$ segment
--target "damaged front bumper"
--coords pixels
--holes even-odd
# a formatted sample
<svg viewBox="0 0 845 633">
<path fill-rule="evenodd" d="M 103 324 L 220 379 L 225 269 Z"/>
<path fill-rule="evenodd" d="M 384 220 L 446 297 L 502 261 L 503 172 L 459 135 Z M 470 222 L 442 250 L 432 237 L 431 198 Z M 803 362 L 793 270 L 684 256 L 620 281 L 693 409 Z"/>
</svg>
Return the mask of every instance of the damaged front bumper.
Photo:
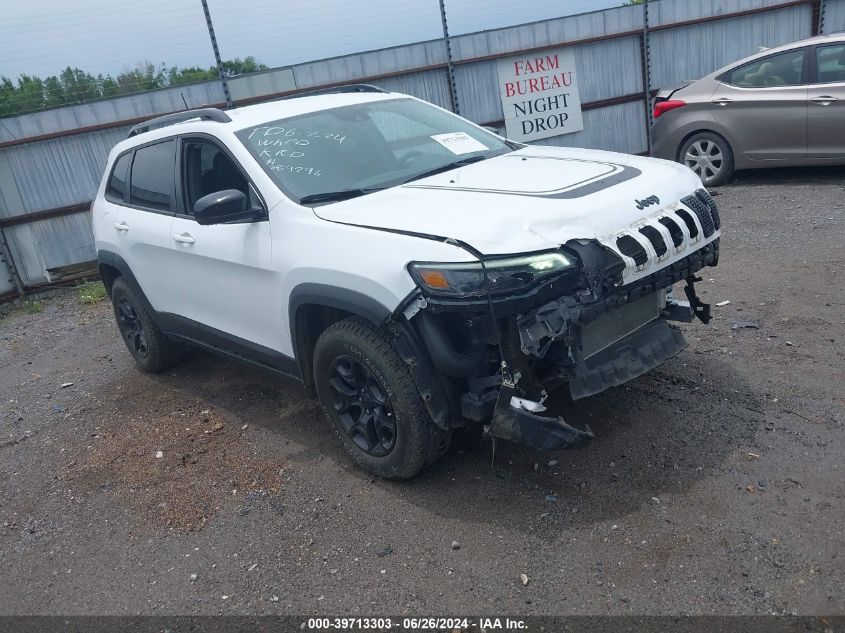
<svg viewBox="0 0 845 633">
<path fill-rule="evenodd" d="M 574 401 L 625 383 L 653 369 L 681 352 L 686 346 L 686 342 L 678 329 L 671 326 L 664 320 L 658 318 L 624 337 L 610 346 L 584 359 L 578 370 L 568 381 L 571 396 Z M 578 429 L 566 423 L 563 418 L 542 415 L 546 408 L 540 402 L 518 397 L 514 383 L 504 379 L 498 392 L 490 426 L 490 435 L 543 450 L 581 447 L 594 437 L 589 427 Z"/>
<path fill-rule="evenodd" d="M 573 401 L 625 383 L 653 369 L 681 352 L 687 346 L 680 331 L 668 321 L 709 321 L 709 307 L 695 295 L 696 271 L 718 263 L 718 238 L 698 250 L 643 279 L 623 286 L 619 269 L 596 242 L 566 245 L 579 256 L 581 279 L 549 295 L 540 293 L 531 300 L 521 299 L 495 303 L 496 328 L 484 306 L 430 301 L 414 311 L 414 321 L 436 369 L 463 386 L 457 400 L 461 418 L 489 424 L 491 435 L 538 449 L 557 449 L 583 446 L 594 437 L 590 428 L 576 429 L 561 418 L 545 415 L 544 401 L 551 391 L 567 384 Z M 675 283 L 685 280 L 687 301 L 676 301 L 668 291 Z"/>
</svg>

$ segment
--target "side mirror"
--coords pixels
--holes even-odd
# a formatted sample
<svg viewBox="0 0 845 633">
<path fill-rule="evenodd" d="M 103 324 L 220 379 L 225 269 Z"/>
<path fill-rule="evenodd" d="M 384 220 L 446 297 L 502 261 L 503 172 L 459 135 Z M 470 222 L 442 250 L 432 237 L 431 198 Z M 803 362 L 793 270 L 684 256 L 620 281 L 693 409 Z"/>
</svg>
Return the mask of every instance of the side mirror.
<svg viewBox="0 0 845 633">
<path fill-rule="evenodd" d="M 201 225 L 210 225 L 240 220 L 251 219 L 253 214 L 249 207 L 248 199 L 244 193 L 235 189 L 227 189 L 204 196 L 195 202 L 193 212 L 196 222 Z"/>
</svg>

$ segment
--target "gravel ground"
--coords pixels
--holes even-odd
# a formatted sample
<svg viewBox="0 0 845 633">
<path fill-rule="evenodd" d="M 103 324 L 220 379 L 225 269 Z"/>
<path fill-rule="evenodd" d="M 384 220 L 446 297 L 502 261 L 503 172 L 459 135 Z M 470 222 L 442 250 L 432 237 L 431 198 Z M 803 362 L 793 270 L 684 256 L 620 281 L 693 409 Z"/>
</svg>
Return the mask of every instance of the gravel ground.
<svg viewBox="0 0 845 633">
<path fill-rule="evenodd" d="M 150 376 L 136 370 L 117 333 L 108 302 L 82 306 L 73 292 L 50 299 L 42 314 L 13 314 L 0 321 L 0 521 L 0 614 L 200 614 L 233 613 L 448 615 L 463 613 L 566 614 L 845 614 L 843 432 L 845 417 L 845 281 L 845 170 L 749 172 L 717 192 L 723 219 L 722 261 L 700 285 L 704 301 L 721 302 L 710 325 L 684 325 L 690 348 L 664 366 L 626 386 L 573 405 L 560 398 L 551 407 L 575 423 L 588 422 L 598 437 L 584 450 L 538 453 L 511 444 L 450 451 L 440 463 L 410 483 L 393 483 L 368 477 L 345 457 L 317 408 L 294 384 L 198 351 L 169 374 Z M 758 328 L 731 328 L 739 320 L 754 320 Z"/>
</svg>

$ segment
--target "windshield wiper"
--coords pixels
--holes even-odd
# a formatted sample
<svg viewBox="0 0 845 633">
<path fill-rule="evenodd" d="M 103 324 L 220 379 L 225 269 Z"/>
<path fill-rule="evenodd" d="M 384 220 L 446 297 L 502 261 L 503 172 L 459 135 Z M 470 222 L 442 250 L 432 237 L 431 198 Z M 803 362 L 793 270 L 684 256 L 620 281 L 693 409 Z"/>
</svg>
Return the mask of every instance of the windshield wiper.
<svg viewBox="0 0 845 633">
<path fill-rule="evenodd" d="M 298 202 L 303 205 L 312 203 L 329 202 L 333 202 L 345 200 L 361 196 L 384 189 L 382 186 L 375 188 L 368 188 L 350 189 L 331 192 L 325 192 L 303 196 Z"/>
<path fill-rule="evenodd" d="M 402 184 L 418 180 L 454 169 L 477 162 L 484 160 L 489 157 L 481 155 L 458 160 L 421 173 L 403 182 Z"/>
</svg>

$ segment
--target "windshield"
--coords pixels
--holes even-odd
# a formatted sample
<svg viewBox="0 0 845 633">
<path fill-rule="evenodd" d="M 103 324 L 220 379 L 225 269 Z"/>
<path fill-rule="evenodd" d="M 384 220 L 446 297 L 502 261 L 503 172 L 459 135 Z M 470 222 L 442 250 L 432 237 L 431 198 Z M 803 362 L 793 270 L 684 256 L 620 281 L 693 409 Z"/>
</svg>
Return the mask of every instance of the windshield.
<svg viewBox="0 0 845 633">
<path fill-rule="evenodd" d="M 508 143 L 458 117 L 413 99 L 392 99 L 349 105 L 270 122 L 239 131 L 237 135 L 264 170 L 289 197 L 302 204 L 330 203 L 393 186 L 444 170 L 511 151 Z"/>
</svg>

